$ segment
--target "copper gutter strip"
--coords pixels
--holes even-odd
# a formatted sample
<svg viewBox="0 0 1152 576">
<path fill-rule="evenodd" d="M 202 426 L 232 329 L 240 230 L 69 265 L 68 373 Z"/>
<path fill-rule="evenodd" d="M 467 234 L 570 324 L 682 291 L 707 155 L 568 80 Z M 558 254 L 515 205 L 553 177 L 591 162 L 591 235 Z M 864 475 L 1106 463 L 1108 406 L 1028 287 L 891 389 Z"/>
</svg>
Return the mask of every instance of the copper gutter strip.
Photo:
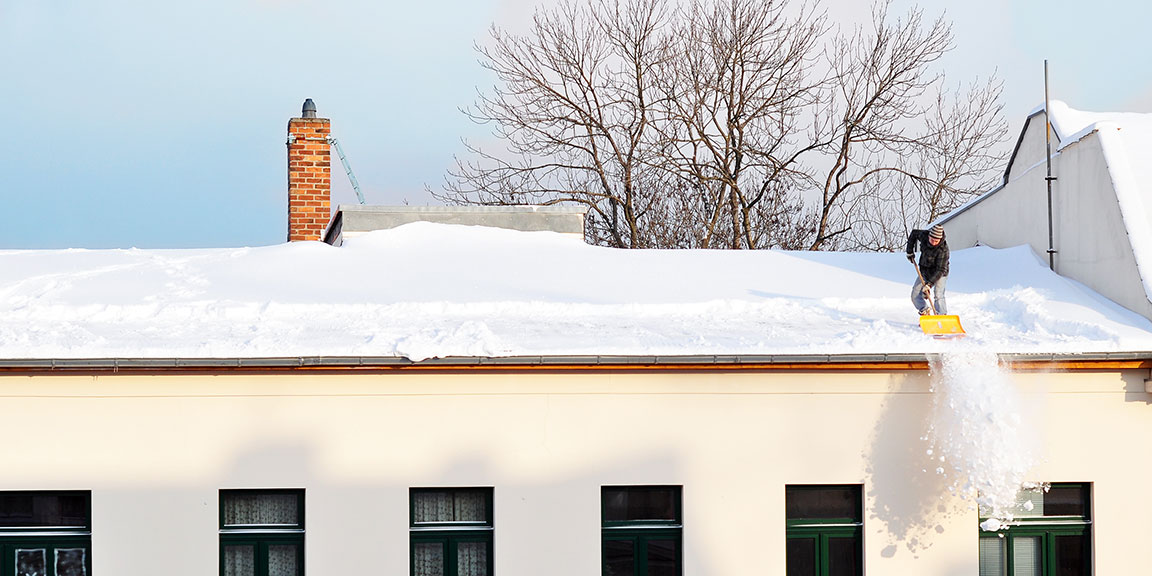
<svg viewBox="0 0 1152 576">
<path fill-rule="evenodd" d="M 825 355 L 808 355 L 570 356 L 464 357 L 434 358 L 416 362 L 400 357 L 315 357 L 251 358 L 109 358 L 87 359 L 0 359 L 0 375 L 162 374 L 283 373 L 385 373 L 566 372 L 806 372 L 927 371 L 937 356 L 922 354 L 881 354 Z M 1001 362 L 1014 371 L 1103 371 L 1152 369 L 1152 351 L 1072 354 L 1000 354 Z"/>
</svg>

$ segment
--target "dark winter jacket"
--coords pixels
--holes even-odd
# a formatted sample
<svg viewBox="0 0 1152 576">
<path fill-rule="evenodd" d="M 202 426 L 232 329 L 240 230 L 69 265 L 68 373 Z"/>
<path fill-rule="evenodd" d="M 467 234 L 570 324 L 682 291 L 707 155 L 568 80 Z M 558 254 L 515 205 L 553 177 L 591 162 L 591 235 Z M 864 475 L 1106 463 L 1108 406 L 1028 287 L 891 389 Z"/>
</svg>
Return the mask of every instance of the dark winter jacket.
<svg viewBox="0 0 1152 576">
<path fill-rule="evenodd" d="M 907 255 L 912 255 L 918 242 L 921 253 L 919 264 L 919 268 L 925 283 L 929 285 L 935 285 L 941 277 L 947 276 L 949 272 L 949 250 L 946 237 L 942 238 L 938 245 L 932 246 L 929 241 L 929 230 L 912 230 L 909 236 L 906 249 Z"/>
</svg>

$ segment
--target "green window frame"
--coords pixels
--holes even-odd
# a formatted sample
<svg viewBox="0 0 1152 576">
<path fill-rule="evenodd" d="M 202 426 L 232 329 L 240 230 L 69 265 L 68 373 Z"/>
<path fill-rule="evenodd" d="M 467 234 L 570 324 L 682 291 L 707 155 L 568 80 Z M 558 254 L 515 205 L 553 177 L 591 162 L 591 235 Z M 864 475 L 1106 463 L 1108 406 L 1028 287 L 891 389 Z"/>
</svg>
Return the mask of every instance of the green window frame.
<svg viewBox="0 0 1152 576">
<path fill-rule="evenodd" d="M 995 532 L 980 530 L 979 543 L 980 576 L 1090 576 L 1092 572 L 1091 517 L 1091 483 L 1052 483 L 1045 488 L 1020 492 L 1019 503 L 1031 502 L 1030 511 L 1020 507 L 1018 513 L 1005 529 Z M 989 519 L 982 509 L 981 524 Z"/>
<path fill-rule="evenodd" d="M 856 484 L 844 485 L 785 485 L 786 546 L 786 576 L 863 576 L 862 538 L 863 528 L 863 486 Z"/>
<path fill-rule="evenodd" d="M 91 491 L 0 491 L 0 576 L 24 576 L 32 573 L 38 576 L 91 576 Z"/>
<path fill-rule="evenodd" d="M 409 549 L 410 571 L 411 576 L 492 576 L 494 569 L 493 543 L 494 537 L 493 487 L 430 487 L 426 488 L 410 488 L 409 503 L 410 545 Z"/>
<path fill-rule="evenodd" d="M 304 576 L 305 502 L 303 489 L 221 489 L 219 495 L 220 576 Z M 273 519 L 274 514 L 281 517 Z"/>
<path fill-rule="evenodd" d="M 683 552 L 682 487 L 667 485 L 645 485 L 641 486 L 602 486 L 601 491 L 602 529 L 602 576 L 683 576 Z"/>
</svg>

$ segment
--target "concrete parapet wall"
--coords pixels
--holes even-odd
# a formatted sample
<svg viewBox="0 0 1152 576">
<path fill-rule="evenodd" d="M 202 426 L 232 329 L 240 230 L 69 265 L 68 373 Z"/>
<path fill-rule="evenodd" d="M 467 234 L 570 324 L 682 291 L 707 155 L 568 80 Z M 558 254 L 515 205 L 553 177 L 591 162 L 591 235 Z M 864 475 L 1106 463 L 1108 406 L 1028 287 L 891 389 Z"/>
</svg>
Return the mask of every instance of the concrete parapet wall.
<svg viewBox="0 0 1152 576">
<path fill-rule="evenodd" d="M 341 204 L 332 219 L 324 238 L 325 242 L 339 247 L 343 239 L 376 230 L 390 229 L 413 222 L 429 222 L 462 225 L 483 226 L 524 231 L 548 231 L 583 236 L 585 212 L 583 208 L 530 206 L 448 206 L 426 207 L 346 206 Z"/>
</svg>

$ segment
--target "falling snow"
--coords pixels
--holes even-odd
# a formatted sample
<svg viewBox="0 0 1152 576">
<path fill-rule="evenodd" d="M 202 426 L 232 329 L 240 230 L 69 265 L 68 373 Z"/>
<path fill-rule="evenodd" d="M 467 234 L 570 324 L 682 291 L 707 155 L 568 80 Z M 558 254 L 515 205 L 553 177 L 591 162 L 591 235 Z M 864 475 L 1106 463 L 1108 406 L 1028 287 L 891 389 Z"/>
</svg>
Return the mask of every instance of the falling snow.
<svg viewBox="0 0 1152 576">
<path fill-rule="evenodd" d="M 974 498 L 973 505 L 990 518 L 981 525 L 982 529 L 992 531 L 1003 529 L 1019 509 L 1017 498 L 1020 491 L 1029 487 L 1025 480 L 1030 469 L 1037 463 L 1041 439 L 1036 431 L 1039 427 L 1028 420 L 1022 408 L 1024 401 L 1017 386 L 992 350 L 978 347 L 960 347 L 939 356 L 932 366 L 932 383 L 933 403 L 931 423 L 927 440 L 932 447 L 926 451 L 939 465 L 935 472 L 946 477 L 949 490 L 963 498 Z"/>
</svg>

